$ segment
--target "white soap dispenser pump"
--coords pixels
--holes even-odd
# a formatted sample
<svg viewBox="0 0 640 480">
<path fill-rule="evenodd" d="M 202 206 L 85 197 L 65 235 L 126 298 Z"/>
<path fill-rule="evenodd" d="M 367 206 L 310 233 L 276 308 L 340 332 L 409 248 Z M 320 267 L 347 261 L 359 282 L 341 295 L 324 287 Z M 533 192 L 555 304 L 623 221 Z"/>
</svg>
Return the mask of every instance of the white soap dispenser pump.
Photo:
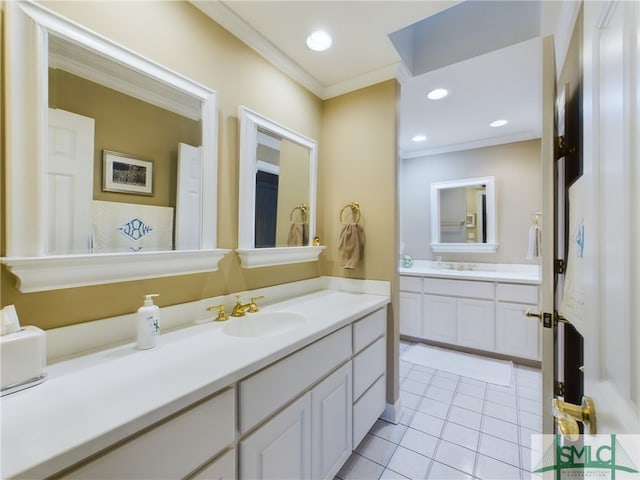
<svg viewBox="0 0 640 480">
<path fill-rule="evenodd" d="M 153 304 L 153 297 L 159 296 L 159 294 L 147 294 L 145 296 L 144 305 L 138 309 L 137 332 L 137 349 L 149 349 L 156 346 L 156 338 L 159 333 L 159 316 L 160 310 L 158 306 Z"/>
</svg>

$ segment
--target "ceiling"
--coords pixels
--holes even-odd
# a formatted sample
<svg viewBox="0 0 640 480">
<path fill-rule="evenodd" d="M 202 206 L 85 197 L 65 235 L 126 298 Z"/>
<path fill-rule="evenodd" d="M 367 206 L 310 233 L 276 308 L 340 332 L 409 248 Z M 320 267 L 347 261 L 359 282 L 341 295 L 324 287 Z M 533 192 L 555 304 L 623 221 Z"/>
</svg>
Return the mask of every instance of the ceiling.
<svg viewBox="0 0 640 480">
<path fill-rule="evenodd" d="M 536 138 L 540 136 L 541 86 L 541 47 L 542 1 L 515 0 L 505 1 L 474 0 L 465 2 L 439 0 L 427 1 L 378 0 L 338 1 L 291 0 L 285 1 L 243 1 L 192 0 L 193 4 L 288 75 L 324 99 L 339 95 L 395 77 L 401 82 L 399 142 L 400 155 L 405 158 Z M 333 47 L 326 52 L 313 52 L 304 45 L 307 35 L 320 27 L 333 36 Z M 448 88 L 450 95 L 439 101 L 426 100 L 425 94 L 434 87 Z M 495 119 L 505 119 L 510 122 L 500 129 L 487 126 Z M 427 141 L 413 143 L 410 138 L 419 133 L 427 135 Z"/>
</svg>

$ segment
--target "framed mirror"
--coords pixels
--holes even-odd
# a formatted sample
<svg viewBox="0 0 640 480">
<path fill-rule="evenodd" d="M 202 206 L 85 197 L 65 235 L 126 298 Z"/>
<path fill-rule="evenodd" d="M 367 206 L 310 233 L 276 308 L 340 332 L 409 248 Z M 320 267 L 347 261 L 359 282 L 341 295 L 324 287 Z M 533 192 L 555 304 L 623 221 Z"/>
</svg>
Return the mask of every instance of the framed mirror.
<svg viewBox="0 0 640 480">
<path fill-rule="evenodd" d="M 488 253 L 497 251 L 496 235 L 497 227 L 495 189 L 495 176 L 431 183 L 431 247 L 434 252 L 471 252 Z"/>
<path fill-rule="evenodd" d="M 217 270 L 219 260 L 230 250 L 216 249 L 217 157 L 216 94 L 212 90 L 167 69 L 32 2 L 13 2 L 7 5 L 6 28 L 7 129 L 11 139 L 7 144 L 6 257 L 1 260 L 18 278 L 18 289 L 28 292 Z"/>
<path fill-rule="evenodd" d="M 316 205 L 317 142 L 275 122 L 241 105 L 239 110 L 240 132 L 239 207 L 238 253 L 243 267 L 250 268 L 313 261 L 317 260 L 320 253 L 325 247 L 312 245 L 315 235 Z"/>
</svg>

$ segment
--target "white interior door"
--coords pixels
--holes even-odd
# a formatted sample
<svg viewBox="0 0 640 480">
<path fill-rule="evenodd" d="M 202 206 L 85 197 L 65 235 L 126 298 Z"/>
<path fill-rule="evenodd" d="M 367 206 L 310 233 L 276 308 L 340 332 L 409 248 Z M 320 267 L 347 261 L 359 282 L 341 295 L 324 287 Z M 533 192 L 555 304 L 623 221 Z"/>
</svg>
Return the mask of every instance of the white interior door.
<svg viewBox="0 0 640 480">
<path fill-rule="evenodd" d="M 46 215 L 46 254 L 53 255 L 90 253 L 91 244 L 92 211 L 91 206 L 93 194 L 94 134 L 94 119 L 58 109 L 48 109 L 48 159 L 46 169 L 47 203 L 45 207 Z"/>
<path fill-rule="evenodd" d="M 201 246 L 201 234 L 202 216 L 201 212 L 202 198 L 202 147 L 196 147 L 180 142 L 178 154 L 177 194 L 176 205 L 176 250 L 199 250 Z"/>
<path fill-rule="evenodd" d="M 640 178 L 639 153 L 640 126 L 639 109 L 640 73 L 639 48 L 640 6 L 638 2 L 614 1 L 610 2 L 584 2 L 584 170 L 582 191 L 577 192 L 579 202 L 584 203 L 584 274 L 580 280 L 584 295 L 583 322 L 577 322 L 584 336 L 585 360 L 585 394 L 594 399 L 599 433 L 640 433 L 640 252 L 640 209 L 639 192 Z"/>
</svg>

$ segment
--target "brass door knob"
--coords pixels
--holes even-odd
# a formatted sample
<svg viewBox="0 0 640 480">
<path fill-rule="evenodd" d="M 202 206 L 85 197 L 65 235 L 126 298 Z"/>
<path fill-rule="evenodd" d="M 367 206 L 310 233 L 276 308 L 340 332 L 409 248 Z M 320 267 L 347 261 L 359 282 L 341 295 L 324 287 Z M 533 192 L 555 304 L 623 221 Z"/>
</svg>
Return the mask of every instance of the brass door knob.
<svg viewBox="0 0 640 480">
<path fill-rule="evenodd" d="M 533 318 L 537 318 L 540 320 L 542 320 L 543 316 L 541 312 L 532 312 L 531 310 L 527 310 L 525 314 L 527 316 L 525 317 Z"/>
<path fill-rule="evenodd" d="M 588 432 L 594 436 L 597 432 L 597 425 L 595 407 L 593 400 L 587 396 L 583 396 L 581 405 L 577 405 L 560 400 L 555 397 L 552 401 L 552 411 L 562 435 L 574 442 L 578 438 L 579 430 L 577 422 L 582 422 L 588 428 Z"/>
</svg>

